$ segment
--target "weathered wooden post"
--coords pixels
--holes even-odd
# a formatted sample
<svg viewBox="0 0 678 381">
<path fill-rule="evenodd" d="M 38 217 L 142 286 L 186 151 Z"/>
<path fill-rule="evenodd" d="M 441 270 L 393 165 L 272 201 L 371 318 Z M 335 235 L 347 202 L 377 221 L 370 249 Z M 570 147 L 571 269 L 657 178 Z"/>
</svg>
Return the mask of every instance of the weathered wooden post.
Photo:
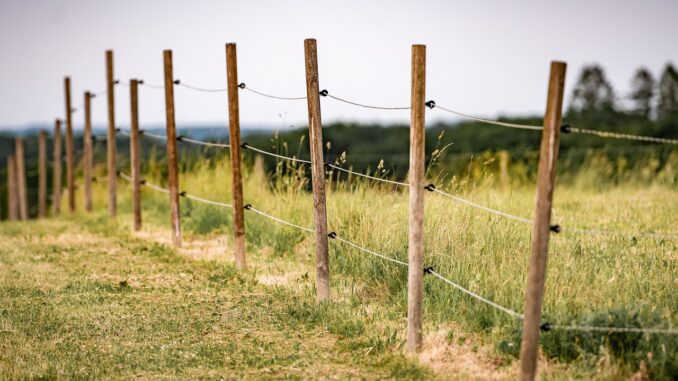
<svg viewBox="0 0 678 381">
<path fill-rule="evenodd" d="M 58 216 L 60 214 L 61 206 L 62 182 L 62 144 L 61 127 L 62 121 L 56 118 L 55 122 L 53 150 L 53 179 L 52 202 L 53 212 L 54 216 Z"/>
<path fill-rule="evenodd" d="M 130 137 L 130 159 L 132 183 L 134 224 L 134 231 L 140 231 L 142 226 L 141 203 L 141 177 L 140 154 L 139 131 L 138 108 L 138 80 L 132 79 L 130 82 L 130 103 L 131 117 L 130 124 L 131 128 Z"/>
<path fill-rule="evenodd" d="M 44 218 L 47 214 L 47 132 L 44 130 L 40 130 L 38 137 L 38 218 Z"/>
<path fill-rule="evenodd" d="M 424 216 L 425 148 L 425 94 L 426 72 L 426 45 L 412 45 L 411 87 L 411 111 L 410 144 L 409 192 L 408 237 L 408 315 L 407 348 L 408 352 L 416 352 L 421 348 L 422 340 L 422 315 L 423 281 L 424 269 L 423 265 L 424 249 Z"/>
<path fill-rule="evenodd" d="M 174 87 L 173 73 L 172 50 L 164 50 L 164 82 L 166 106 L 166 122 L 167 154 L 168 172 L 171 221 L 172 238 L 175 246 L 180 248 L 182 243 L 181 236 L 179 193 L 179 185 L 177 161 L 175 116 L 174 99 L 173 85 Z"/>
<path fill-rule="evenodd" d="M 89 92 L 85 92 L 84 99 L 84 122 L 83 145 L 83 153 L 84 157 L 83 164 L 84 189 L 85 199 L 85 210 L 89 212 L 92 210 L 92 185 L 93 177 L 92 173 L 93 161 L 93 142 L 91 120 L 91 102 L 92 94 Z"/>
<path fill-rule="evenodd" d="M 539 160 L 534 223 L 532 231 L 532 238 L 525 298 L 524 321 L 521 348 L 521 356 L 520 379 L 524 381 L 534 380 L 536 375 L 543 299 L 547 263 L 549 236 L 551 229 L 552 202 L 555 182 L 559 143 L 566 64 L 562 62 L 555 61 L 551 63 L 547 103 L 542 135 Z"/>
<path fill-rule="evenodd" d="M 7 206 L 8 212 L 8 221 L 15 221 L 19 219 L 19 209 L 17 193 L 16 166 L 15 156 L 12 154 L 7 157 L 7 186 L 8 202 Z"/>
<path fill-rule="evenodd" d="M 307 39 L 304 41 L 305 55 L 306 80 L 309 127 L 309 138 L 311 161 L 312 184 L 314 205 L 314 221 L 316 241 L 316 275 L 317 301 L 329 301 L 329 269 L 327 223 L 325 191 L 325 185 L 322 131 L 321 112 L 319 93 L 319 81 L 317 57 L 317 44 L 315 39 Z"/>
<path fill-rule="evenodd" d="M 23 139 L 20 137 L 15 137 L 15 173 L 17 190 L 17 194 L 19 206 L 19 220 L 26 220 L 29 218 L 28 211 L 28 201 L 26 177 L 25 162 Z"/>
<path fill-rule="evenodd" d="M 227 43 L 226 48 L 227 82 L 228 96 L 229 130 L 230 160 L 231 158 L 232 176 L 233 205 L 234 217 L 234 251 L 236 267 L 243 270 L 246 266 L 246 252 L 244 210 L 243 191 L 241 171 L 241 164 L 239 110 L 239 103 L 237 67 L 237 52 L 235 43 Z"/>
<path fill-rule="evenodd" d="M 72 121 L 71 92 L 71 86 L 70 77 L 65 77 L 64 81 L 65 99 L 66 125 L 66 140 L 65 144 L 66 152 L 66 165 L 67 173 L 66 178 L 67 182 L 68 202 L 70 212 L 75 212 L 76 208 L 75 185 L 75 156 L 73 136 Z"/>
<path fill-rule="evenodd" d="M 116 135 L 114 99 L 114 84 L 115 86 L 113 67 L 113 50 L 106 50 L 106 72 L 107 94 L 108 120 L 107 143 L 107 165 L 109 192 L 109 211 L 110 217 L 115 218 L 117 214 L 117 179 L 116 156 Z"/>
</svg>

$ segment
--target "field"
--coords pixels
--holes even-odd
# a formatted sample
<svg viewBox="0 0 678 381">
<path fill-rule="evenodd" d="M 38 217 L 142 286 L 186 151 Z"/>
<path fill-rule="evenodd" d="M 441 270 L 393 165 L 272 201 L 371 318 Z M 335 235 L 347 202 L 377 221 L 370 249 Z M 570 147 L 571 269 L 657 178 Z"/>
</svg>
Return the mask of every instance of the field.
<svg viewBox="0 0 678 381">
<path fill-rule="evenodd" d="M 182 220 L 186 245 L 181 249 L 170 248 L 167 197 L 146 188 L 143 195 L 144 230 L 132 234 L 130 188 L 121 184 L 121 215 L 111 222 L 105 213 L 105 184 L 96 184 L 96 212 L 26 223 L 2 223 L 0 260 L 0 372 L 8 378 L 295 378 L 515 379 L 520 326 L 513 318 L 465 295 L 432 276 L 425 277 L 425 346 L 417 359 L 404 356 L 407 269 L 335 241 L 330 240 L 331 304 L 314 303 L 314 254 L 312 236 L 246 211 L 249 270 L 239 273 L 233 267 L 230 247 L 232 211 L 182 199 Z M 678 241 L 641 236 L 632 232 L 674 233 L 678 201 L 675 181 L 606 183 L 583 170 L 580 176 L 562 183 L 555 191 L 554 221 L 563 226 L 563 232 L 552 236 L 544 309 L 545 320 L 554 323 L 668 328 L 675 326 L 678 310 Z M 480 211 L 435 194 L 426 194 L 426 264 L 453 281 L 512 310 L 522 311 L 531 226 Z M 678 373 L 678 339 L 674 336 L 551 331 L 543 333 L 542 376 L 546 379 L 625 379 L 631 377 L 672 380 Z M 343 176 L 328 183 L 328 217 L 330 230 L 358 245 L 398 260 L 407 260 L 407 193 L 390 185 L 381 185 Z M 271 173 L 247 170 L 244 200 L 260 210 L 302 226 L 312 227 L 312 202 L 303 168 L 288 168 L 280 162 Z M 430 172 L 436 184 L 471 201 L 531 219 L 535 187 L 525 182 L 501 188 L 493 173 L 446 177 Z M 218 157 L 183 165 L 181 187 L 194 195 L 224 202 L 231 201 L 228 161 Z M 582 235 L 567 231 L 576 228 L 630 232 L 623 235 Z M 152 161 L 146 169 L 148 181 L 164 184 L 162 172 Z"/>
</svg>

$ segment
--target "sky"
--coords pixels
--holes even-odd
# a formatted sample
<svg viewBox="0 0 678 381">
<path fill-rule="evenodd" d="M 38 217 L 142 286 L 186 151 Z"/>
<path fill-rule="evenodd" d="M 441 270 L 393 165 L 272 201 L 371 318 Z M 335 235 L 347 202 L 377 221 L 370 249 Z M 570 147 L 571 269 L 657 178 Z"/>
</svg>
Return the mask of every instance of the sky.
<svg viewBox="0 0 678 381">
<path fill-rule="evenodd" d="M 317 39 L 320 87 L 337 96 L 363 103 L 384 106 L 409 106 L 411 44 L 427 45 L 427 97 L 446 107 L 484 117 L 540 115 L 544 110 L 550 60 L 567 61 L 566 103 L 582 64 L 601 63 L 620 96 L 629 90 L 631 76 L 639 66 L 647 66 L 657 77 L 668 61 L 678 65 L 678 1 L 543 0 L 497 1 L 354 1 L 222 1 L 128 0 L 106 1 L 78 0 L 0 0 L 0 128 L 25 128 L 36 125 L 51 125 L 55 118 L 64 118 L 63 77 L 68 74 L 72 79 L 73 106 L 81 104 L 85 90 L 97 92 L 105 89 L 105 49 L 115 51 L 115 77 L 125 84 L 132 78 L 142 78 L 148 83 L 162 84 L 163 74 L 162 50 L 173 49 L 175 77 L 188 84 L 208 88 L 226 87 L 225 42 L 237 43 L 239 80 L 255 90 L 290 97 L 305 96 L 304 38 Z M 241 91 L 240 116 L 242 128 L 306 126 L 307 109 L 304 101 L 277 101 Z M 200 125 L 227 125 L 226 93 L 198 93 L 179 86 L 175 91 L 177 127 Z M 322 98 L 323 122 L 408 123 L 409 112 L 364 109 Z M 143 126 L 164 125 L 164 92 L 145 87 L 140 90 L 140 121 Z M 129 88 L 116 85 L 116 122 L 121 127 L 129 124 Z M 106 126 L 105 95 L 93 100 L 93 124 Z M 437 110 L 427 111 L 427 122 L 458 120 Z M 74 128 L 82 128 L 83 113 L 74 113 Z"/>
</svg>

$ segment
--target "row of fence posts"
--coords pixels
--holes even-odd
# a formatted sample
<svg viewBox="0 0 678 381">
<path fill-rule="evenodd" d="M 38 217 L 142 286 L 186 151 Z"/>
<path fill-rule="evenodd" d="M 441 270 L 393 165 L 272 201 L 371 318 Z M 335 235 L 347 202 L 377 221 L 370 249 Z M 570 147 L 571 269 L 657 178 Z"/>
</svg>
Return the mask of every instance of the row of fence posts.
<svg viewBox="0 0 678 381">
<path fill-rule="evenodd" d="M 533 380 L 536 373 L 538 349 L 549 237 L 551 230 L 551 210 L 558 152 L 566 64 L 561 62 L 551 62 L 547 103 L 540 148 L 535 212 L 525 298 L 524 322 L 521 349 L 520 380 Z M 407 350 L 416 353 L 422 346 L 422 316 L 424 261 L 425 125 L 426 49 L 425 45 L 412 45 L 411 90 L 409 194 Z M 316 295 L 319 302 L 329 301 L 330 295 L 328 238 L 320 95 L 316 39 L 306 39 L 304 44 L 312 186 L 313 193 L 316 263 Z M 226 46 L 226 61 L 230 151 L 234 220 L 234 256 L 237 269 L 246 269 L 246 251 L 242 178 L 236 45 L 229 42 Z M 177 155 L 172 50 L 165 50 L 163 54 L 167 149 L 168 181 L 172 242 L 177 247 L 181 247 L 180 194 Z M 130 153 L 134 230 L 140 230 L 142 225 L 141 208 L 140 136 L 138 102 L 138 87 L 141 81 L 133 78 L 130 82 Z M 111 218 L 116 218 L 116 135 L 114 107 L 113 51 L 106 52 L 106 74 L 108 107 L 107 162 L 109 194 L 108 207 Z M 11 219 L 26 219 L 28 215 L 22 138 L 16 138 L 16 154 L 8 158 L 9 215 Z M 75 179 L 70 78 L 66 76 L 64 83 L 66 118 L 66 155 L 68 207 L 75 212 Z M 92 168 L 91 93 L 86 91 L 84 101 L 84 176 L 85 210 L 92 210 Z M 53 191 L 53 215 L 59 215 L 61 195 L 61 121 L 56 119 L 54 136 Z M 39 217 L 46 215 L 46 134 L 43 130 L 39 136 Z M 507 153 L 500 156 L 502 184 L 507 183 Z"/>
</svg>

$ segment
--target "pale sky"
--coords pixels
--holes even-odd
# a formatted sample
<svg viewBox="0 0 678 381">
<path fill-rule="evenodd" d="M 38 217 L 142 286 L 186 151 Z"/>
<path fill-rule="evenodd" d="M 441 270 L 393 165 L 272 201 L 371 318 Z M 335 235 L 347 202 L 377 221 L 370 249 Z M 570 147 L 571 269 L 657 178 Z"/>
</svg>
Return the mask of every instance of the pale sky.
<svg viewBox="0 0 678 381">
<path fill-rule="evenodd" d="M 438 104 L 481 116 L 540 114 L 544 111 L 549 62 L 555 59 L 568 62 L 567 95 L 583 64 L 595 62 L 602 64 L 617 92 L 626 93 L 633 72 L 640 65 L 648 66 L 656 76 L 668 61 L 678 64 L 678 1 L 556 1 L 540 0 L 508 1 L 186 1 L 0 0 L 0 128 L 20 128 L 35 124 L 51 125 L 55 117 L 64 118 L 63 75 L 72 76 L 74 105 L 81 104 L 84 90 L 100 91 L 105 88 L 104 50 L 114 49 L 116 78 L 124 82 L 134 77 L 162 84 L 162 50 L 173 49 L 175 77 L 192 85 L 214 88 L 225 88 L 225 42 L 237 42 L 239 79 L 257 90 L 285 96 L 305 96 L 303 39 L 311 37 L 318 40 L 320 86 L 335 95 L 368 104 L 391 106 L 409 105 L 411 44 L 427 44 L 427 99 L 435 99 Z M 276 101 L 241 92 L 241 123 L 244 127 L 306 125 L 306 103 Z M 227 125 L 226 94 L 195 93 L 183 88 L 175 89 L 177 126 L 211 123 Z M 323 121 L 408 122 L 408 112 L 365 110 L 323 98 L 322 111 Z M 164 125 L 164 92 L 142 88 L 140 115 L 142 125 Z M 117 125 L 127 126 L 129 118 L 128 87 L 117 86 L 116 91 Z M 93 118 L 95 126 L 105 126 L 105 96 L 94 100 Z M 449 117 L 434 110 L 426 113 L 429 122 Z M 82 128 L 83 113 L 74 114 L 75 128 Z"/>
</svg>

